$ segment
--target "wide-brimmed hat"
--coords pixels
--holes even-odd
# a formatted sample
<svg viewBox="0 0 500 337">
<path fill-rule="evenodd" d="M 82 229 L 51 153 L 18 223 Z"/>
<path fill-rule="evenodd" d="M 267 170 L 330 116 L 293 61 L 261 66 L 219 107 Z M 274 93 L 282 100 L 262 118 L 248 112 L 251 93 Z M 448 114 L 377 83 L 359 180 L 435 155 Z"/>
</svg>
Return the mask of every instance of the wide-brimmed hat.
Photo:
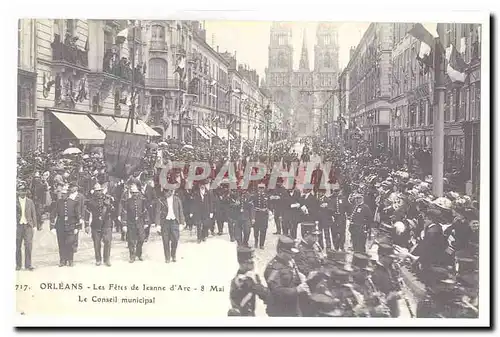
<svg viewBox="0 0 500 337">
<path fill-rule="evenodd" d="M 443 210 L 451 210 L 452 208 L 452 204 L 451 200 L 445 197 L 439 197 L 432 202 L 432 203 L 439 208 Z"/>
<path fill-rule="evenodd" d="M 99 191 L 103 190 L 103 187 L 98 183 L 97 182 L 94 186 L 93 190 L 95 191 Z"/>
</svg>

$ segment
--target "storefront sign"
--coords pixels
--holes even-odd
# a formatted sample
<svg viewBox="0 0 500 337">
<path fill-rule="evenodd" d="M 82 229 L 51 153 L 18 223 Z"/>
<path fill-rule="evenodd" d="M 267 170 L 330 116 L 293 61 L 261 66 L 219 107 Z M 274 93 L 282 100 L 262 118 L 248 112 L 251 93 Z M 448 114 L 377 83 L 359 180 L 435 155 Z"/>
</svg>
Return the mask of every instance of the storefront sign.
<svg viewBox="0 0 500 337">
<path fill-rule="evenodd" d="M 123 132 L 107 131 L 104 146 L 104 157 L 109 175 L 119 178 L 126 178 L 133 173 L 135 169 L 139 166 L 144 156 L 146 145 L 146 136 Z"/>
</svg>

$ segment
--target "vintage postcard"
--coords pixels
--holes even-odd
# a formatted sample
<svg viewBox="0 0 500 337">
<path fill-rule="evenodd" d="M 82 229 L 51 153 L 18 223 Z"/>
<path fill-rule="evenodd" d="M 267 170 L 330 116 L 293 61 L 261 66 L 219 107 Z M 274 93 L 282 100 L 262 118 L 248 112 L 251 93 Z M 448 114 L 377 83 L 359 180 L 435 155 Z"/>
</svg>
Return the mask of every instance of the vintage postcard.
<svg viewBox="0 0 500 337">
<path fill-rule="evenodd" d="M 18 19 L 16 228 L 15 291 L 16 326 L 118 325 L 171 326 L 223 325 L 420 326 L 489 326 L 489 130 L 489 24 L 487 15 L 471 13 L 434 17 L 376 17 L 360 20 L 290 19 L 279 15 L 262 20 L 254 13 L 245 19 L 186 17 L 97 19 L 76 17 L 24 18 Z"/>
</svg>

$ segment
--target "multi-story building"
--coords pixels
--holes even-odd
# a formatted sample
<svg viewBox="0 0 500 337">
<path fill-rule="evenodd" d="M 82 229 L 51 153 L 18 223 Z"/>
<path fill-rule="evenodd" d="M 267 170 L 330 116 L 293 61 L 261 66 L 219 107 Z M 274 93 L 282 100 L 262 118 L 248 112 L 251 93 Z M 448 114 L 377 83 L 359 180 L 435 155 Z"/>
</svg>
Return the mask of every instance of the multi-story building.
<svg viewBox="0 0 500 337">
<path fill-rule="evenodd" d="M 190 62 L 192 69 L 193 90 L 197 97 L 193 105 L 193 112 L 194 118 L 193 123 L 196 125 L 197 135 L 205 139 L 210 138 L 214 135 L 219 136 L 219 127 L 221 130 L 221 137 L 227 137 L 225 130 L 225 121 L 227 117 L 228 105 L 225 98 L 228 90 L 228 61 L 219 54 L 218 50 L 214 50 L 206 41 L 206 32 L 199 22 L 192 22 L 193 31 L 192 62 Z"/>
<path fill-rule="evenodd" d="M 348 106 L 349 98 L 349 75 L 348 77 L 349 72 L 347 67 L 340 72 L 338 81 L 339 97 L 339 113 L 341 117 L 342 115 L 343 121 L 343 125 L 339 125 L 339 128 L 342 127 L 342 132 L 343 132 L 341 136 L 347 141 L 350 137 L 350 131 L 352 130 L 352 126 L 350 122 Z"/>
<path fill-rule="evenodd" d="M 43 145 L 43 125 L 41 120 L 39 120 L 36 108 L 36 76 L 37 78 L 36 45 L 35 35 L 36 29 L 36 20 L 32 19 L 22 19 L 18 21 L 18 84 L 17 88 L 18 98 L 17 121 L 17 153 L 20 154 L 35 150 Z"/>
<path fill-rule="evenodd" d="M 145 91 L 144 71 L 145 73 L 143 42 L 144 28 L 140 22 L 131 23 L 126 20 L 36 19 L 33 33 L 36 48 L 37 90 L 36 100 L 38 123 L 41 130 L 37 130 L 37 139 L 44 139 L 42 148 L 47 149 L 51 147 L 65 147 L 71 143 L 84 145 L 103 144 L 106 130 L 123 131 L 128 127 L 129 132 L 133 126 L 135 133 L 153 136 L 158 134 L 140 119 L 132 125 L 127 124 L 127 118 L 132 110 L 138 118 L 144 116 L 146 109 L 144 95 Z"/>
<path fill-rule="evenodd" d="M 346 70 L 348 74 L 348 109 L 351 128 L 361 128 L 361 134 L 364 140 L 371 142 L 373 149 L 381 147 L 387 147 L 388 132 L 391 107 L 390 102 L 391 94 L 390 79 L 392 75 L 391 58 L 393 39 L 393 24 L 379 23 L 372 23 L 365 32 L 356 48 L 352 49 L 349 62 Z"/>
<path fill-rule="evenodd" d="M 144 22 L 146 39 L 145 44 L 147 59 L 147 68 L 145 84 L 146 90 L 146 120 L 159 133 L 165 137 L 184 140 L 191 137 L 191 125 L 194 118 L 189 107 L 192 102 L 194 92 L 190 92 L 189 81 L 192 81 L 191 48 L 193 37 L 191 27 L 191 22 L 175 20 L 152 20 Z"/>
<path fill-rule="evenodd" d="M 298 71 L 293 70 L 293 47 L 291 43 L 292 31 L 292 24 L 280 22 L 274 22 L 271 26 L 268 64 L 265 83 L 273 98 L 285 111 L 284 119 L 286 124 L 293 125 L 299 135 L 313 135 L 317 129 L 321 130 L 320 121 L 321 111 L 327 101 L 331 99 L 336 100 L 333 96 L 337 85 L 338 67 L 338 40 L 337 31 L 333 23 L 319 23 L 316 35 L 316 43 L 314 53 L 314 69 L 310 71 L 309 58 L 305 30 Z M 325 115 L 325 122 L 332 123 L 335 119 L 334 113 L 329 114 L 327 118 Z"/>
<path fill-rule="evenodd" d="M 480 95 L 480 53 L 481 49 L 480 40 L 480 24 L 444 24 L 445 36 L 441 38 L 446 47 L 451 44 L 455 45 L 468 65 L 465 83 L 452 83 L 450 78 L 446 75 L 445 113 L 444 118 L 445 122 L 444 165 L 445 173 L 456 171 L 462 172 L 459 181 L 467 181 L 467 186 L 456 186 L 469 193 L 477 193 L 479 186 Z M 432 72 L 425 72 L 418 64 L 415 59 L 419 46 L 419 41 L 406 33 L 412 28 L 414 24 L 396 23 L 394 27 L 394 48 L 392 57 L 393 75 L 391 79 L 393 112 L 391 116 L 390 139 L 390 148 L 400 159 L 409 163 L 411 168 L 414 163 L 414 152 L 419 149 L 432 149 L 433 123 L 433 86 L 434 80 Z M 431 172 L 431 166 L 430 163 L 423 168 L 426 174 Z"/>
</svg>

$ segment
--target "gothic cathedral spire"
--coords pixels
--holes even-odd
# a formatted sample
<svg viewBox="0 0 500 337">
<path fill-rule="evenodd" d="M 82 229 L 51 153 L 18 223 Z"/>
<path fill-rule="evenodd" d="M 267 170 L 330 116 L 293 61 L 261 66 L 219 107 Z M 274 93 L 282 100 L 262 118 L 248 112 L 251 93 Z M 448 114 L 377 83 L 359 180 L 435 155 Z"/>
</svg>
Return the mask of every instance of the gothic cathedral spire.
<svg viewBox="0 0 500 337">
<path fill-rule="evenodd" d="M 306 36 L 306 31 L 304 28 L 303 35 L 303 41 L 301 55 L 299 66 L 299 70 L 305 70 L 309 71 L 309 67 L 308 50 Z"/>
</svg>

